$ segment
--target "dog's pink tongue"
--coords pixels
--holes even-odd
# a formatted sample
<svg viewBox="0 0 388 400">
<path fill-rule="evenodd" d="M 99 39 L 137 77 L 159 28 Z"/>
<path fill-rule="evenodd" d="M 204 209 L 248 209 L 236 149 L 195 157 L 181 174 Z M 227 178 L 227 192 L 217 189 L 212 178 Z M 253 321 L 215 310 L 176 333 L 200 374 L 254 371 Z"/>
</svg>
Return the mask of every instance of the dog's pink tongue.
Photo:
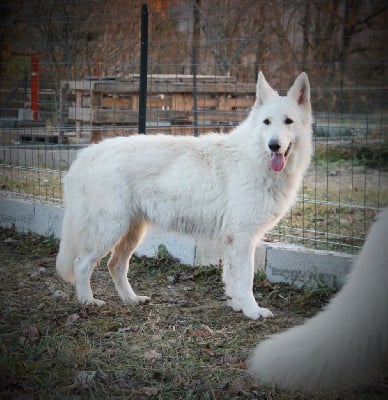
<svg viewBox="0 0 388 400">
<path fill-rule="evenodd" d="M 273 171 L 277 172 L 282 171 L 285 165 L 285 158 L 283 153 L 279 153 L 275 152 L 271 154 L 271 167 Z"/>
</svg>

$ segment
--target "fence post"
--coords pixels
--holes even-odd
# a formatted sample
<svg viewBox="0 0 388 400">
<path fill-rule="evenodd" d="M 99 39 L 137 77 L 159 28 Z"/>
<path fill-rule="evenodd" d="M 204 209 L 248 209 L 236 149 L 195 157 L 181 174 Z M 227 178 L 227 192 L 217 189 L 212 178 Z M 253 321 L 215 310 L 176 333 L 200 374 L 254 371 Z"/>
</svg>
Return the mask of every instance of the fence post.
<svg viewBox="0 0 388 400">
<path fill-rule="evenodd" d="M 36 121 L 39 119 L 39 102 L 38 104 L 39 98 L 39 55 L 36 54 L 31 56 L 31 107 L 33 114 L 33 120 Z"/>
<path fill-rule="evenodd" d="M 138 134 L 146 134 L 146 113 L 147 91 L 147 76 L 148 54 L 148 8 L 147 4 L 142 4 L 141 23 L 141 46 L 140 69 L 140 77 L 139 100 L 139 107 Z"/>
<path fill-rule="evenodd" d="M 199 12 L 200 6 L 200 0 L 194 0 L 193 5 L 193 18 L 194 24 L 193 22 L 192 45 L 192 65 L 193 87 L 193 100 L 194 122 L 193 120 L 194 126 L 194 136 L 197 137 L 198 135 L 198 117 L 197 94 L 197 66 L 198 60 L 197 49 L 199 41 L 200 31 L 200 16 Z"/>
</svg>

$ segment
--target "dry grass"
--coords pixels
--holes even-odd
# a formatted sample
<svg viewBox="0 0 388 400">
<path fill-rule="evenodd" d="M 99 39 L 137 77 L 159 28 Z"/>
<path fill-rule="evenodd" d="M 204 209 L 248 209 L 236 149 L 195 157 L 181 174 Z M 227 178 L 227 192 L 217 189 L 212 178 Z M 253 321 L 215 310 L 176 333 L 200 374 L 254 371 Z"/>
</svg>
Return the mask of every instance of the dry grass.
<svg viewBox="0 0 388 400">
<path fill-rule="evenodd" d="M 3 165 L 0 170 L 0 189 L 17 194 L 21 194 L 35 199 L 47 201 L 60 202 L 62 197 L 62 179 L 65 172 L 43 168 L 30 168 L 8 165 Z"/>
<path fill-rule="evenodd" d="M 249 399 L 295 400 L 320 399 L 384 399 L 388 393 L 388 389 L 382 382 L 357 393 L 305 396 L 299 393 L 282 391 L 261 385 L 248 376 L 244 363 L 255 344 L 270 334 L 300 323 L 321 309 L 332 294 L 328 291 L 307 292 L 282 285 L 271 285 L 265 281 L 255 281 L 255 292 L 263 306 L 271 308 L 277 314 L 274 320 L 252 321 L 226 307 L 219 269 L 214 267 L 194 268 L 180 265 L 177 261 L 167 257 L 133 259 L 129 274 L 134 288 L 141 294 L 151 295 L 151 303 L 136 307 L 123 306 L 119 301 L 103 262 L 94 274 L 93 285 L 96 296 L 107 301 L 107 305 L 101 308 L 78 306 L 75 300 L 73 288 L 59 279 L 54 268 L 57 245 L 53 240 L 32 235 L 19 234 L 11 230 L 0 230 L 1 283 L 0 374 L 1 399 Z"/>
</svg>

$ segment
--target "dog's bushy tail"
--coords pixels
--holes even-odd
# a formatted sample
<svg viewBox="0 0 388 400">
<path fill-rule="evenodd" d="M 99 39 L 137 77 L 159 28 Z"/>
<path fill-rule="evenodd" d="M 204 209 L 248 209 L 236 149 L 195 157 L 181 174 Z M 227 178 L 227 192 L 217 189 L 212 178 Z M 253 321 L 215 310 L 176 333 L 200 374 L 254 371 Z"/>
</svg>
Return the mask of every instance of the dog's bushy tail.
<svg viewBox="0 0 388 400">
<path fill-rule="evenodd" d="M 388 272 L 386 240 L 388 232 L 388 209 L 386 209 L 371 229 L 364 247 L 345 286 L 324 311 L 308 321 L 303 325 L 274 336 L 258 345 L 249 363 L 250 370 L 261 380 L 281 387 L 306 391 L 348 389 L 372 382 L 380 372 L 386 373 L 388 365 L 388 321 L 387 317 L 388 291 L 385 286 L 388 281 Z"/>
<path fill-rule="evenodd" d="M 74 240 L 74 234 L 72 234 L 71 225 L 67 214 L 65 216 L 62 227 L 60 245 L 59 252 L 56 259 L 56 269 L 59 275 L 66 281 L 71 283 L 75 283 L 74 262 L 76 255 L 75 245 Z"/>
</svg>

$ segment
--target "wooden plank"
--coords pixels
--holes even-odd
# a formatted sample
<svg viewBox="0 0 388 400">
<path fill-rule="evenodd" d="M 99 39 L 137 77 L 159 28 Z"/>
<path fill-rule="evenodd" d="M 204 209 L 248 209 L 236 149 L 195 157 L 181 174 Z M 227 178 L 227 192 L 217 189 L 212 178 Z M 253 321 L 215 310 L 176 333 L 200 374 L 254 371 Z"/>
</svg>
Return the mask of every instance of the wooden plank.
<svg viewBox="0 0 388 400">
<path fill-rule="evenodd" d="M 132 96 L 125 97 L 114 95 L 112 96 L 101 96 L 100 101 L 100 106 L 106 108 L 128 108 L 133 109 L 133 100 Z"/>
<path fill-rule="evenodd" d="M 162 95 L 159 95 L 155 96 L 148 96 L 147 99 L 147 107 L 150 108 L 157 108 L 166 110 L 171 108 L 171 96 Z"/>
<path fill-rule="evenodd" d="M 103 78 L 89 79 L 73 81 L 62 81 L 62 85 L 68 86 L 68 90 L 77 90 L 88 91 L 93 90 L 100 91 L 135 92 L 139 90 L 139 76 L 135 74 L 125 80 Z M 254 92 L 256 83 L 242 83 L 237 81 L 235 77 L 217 76 L 197 75 L 197 84 L 205 90 L 209 88 L 218 92 L 220 90 L 235 91 Z M 153 91 L 158 91 L 162 88 L 169 92 L 172 88 L 184 90 L 188 90 L 192 89 L 193 83 L 193 79 L 191 75 L 150 75 L 148 78 L 148 87 L 154 86 Z"/>
<path fill-rule="evenodd" d="M 110 110 L 112 109 L 96 109 L 93 116 L 93 123 L 101 124 L 112 123 L 124 123 L 133 124 L 138 122 L 138 112 L 130 109 Z M 147 112 L 147 121 L 151 122 L 152 121 L 183 121 L 187 120 L 187 112 L 183 111 L 170 110 L 152 109 L 148 109 Z"/>
<path fill-rule="evenodd" d="M 222 93 L 239 94 L 237 93 L 246 94 L 254 94 L 256 90 L 256 84 L 251 84 L 214 82 L 199 81 L 201 82 L 197 82 L 197 89 L 198 93 Z M 192 82 L 179 81 L 171 82 L 154 82 L 152 81 L 147 84 L 149 95 L 179 93 L 192 93 L 193 89 Z M 108 82 L 106 83 L 99 83 L 94 86 L 94 90 L 103 93 L 138 93 L 139 89 L 139 85 L 129 82 Z"/>
</svg>

